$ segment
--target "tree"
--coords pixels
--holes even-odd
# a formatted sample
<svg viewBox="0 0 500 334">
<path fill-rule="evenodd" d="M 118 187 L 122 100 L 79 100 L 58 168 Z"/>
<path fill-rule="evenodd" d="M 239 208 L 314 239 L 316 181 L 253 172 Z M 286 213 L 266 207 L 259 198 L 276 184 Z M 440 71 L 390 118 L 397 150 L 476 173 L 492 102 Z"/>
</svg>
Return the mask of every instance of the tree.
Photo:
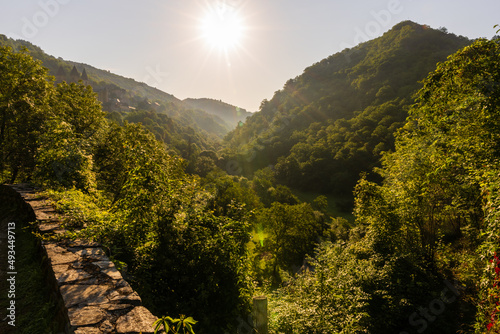
<svg viewBox="0 0 500 334">
<path fill-rule="evenodd" d="M 233 177 L 220 170 L 214 170 L 205 177 L 202 181 L 204 188 L 211 194 L 208 207 L 216 216 L 226 216 L 239 221 L 247 221 L 255 209 L 259 208 L 261 204 L 257 195 L 246 179 L 242 178 L 238 181 L 238 177 Z"/>
<path fill-rule="evenodd" d="M 313 254 L 314 249 L 318 242 L 324 228 L 323 223 L 323 215 L 314 211 L 310 205 L 306 203 L 291 205 L 275 202 L 268 208 L 264 209 L 258 214 L 257 223 L 261 225 L 268 236 L 264 241 L 264 249 L 270 252 L 273 258 L 272 269 L 272 274 L 275 281 L 280 282 L 278 268 L 288 270 L 301 266 L 307 254 Z"/>
<path fill-rule="evenodd" d="M 75 187 L 82 190 L 88 191 L 95 188 L 95 176 L 93 166 L 92 146 L 85 140 L 79 140 L 76 136 L 71 126 L 66 122 L 56 119 L 49 122 L 49 130 L 39 136 L 40 146 L 36 158 L 36 167 L 33 174 L 34 180 L 41 185 L 50 187 L 54 189 Z"/>
<path fill-rule="evenodd" d="M 51 106 L 56 112 L 58 117 L 68 123 L 71 127 L 75 135 L 78 139 L 89 140 L 96 135 L 97 131 L 102 127 L 105 114 L 102 112 L 100 103 L 97 98 L 97 94 L 94 93 L 91 86 L 86 86 L 80 83 L 73 83 L 69 84 L 63 82 L 57 85 L 55 94 L 53 95 Z"/>
<path fill-rule="evenodd" d="M 314 259 L 309 259 L 310 265 L 314 267 L 313 271 L 305 271 L 298 275 L 285 286 L 277 290 L 271 301 L 271 306 L 273 315 L 270 319 L 271 332 L 276 333 L 296 334 L 301 333 L 335 333 L 344 334 L 368 332 L 370 320 L 367 308 L 370 296 L 363 289 L 365 277 L 372 277 L 376 274 L 372 264 L 368 261 L 356 259 L 350 250 L 337 244 L 324 243 L 319 248 Z"/>
<path fill-rule="evenodd" d="M 133 184 L 137 187 L 146 187 L 150 189 L 160 188 L 167 179 L 156 180 L 162 175 L 170 173 L 176 179 L 184 176 L 182 159 L 167 154 L 165 145 L 156 140 L 153 135 L 140 124 L 130 124 L 126 122 L 122 127 L 113 123 L 109 124 L 96 146 L 94 158 L 98 179 L 99 187 L 105 190 L 111 197 L 112 202 L 116 203 L 126 196 L 138 193 L 136 189 L 132 189 L 129 182 L 148 182 L 141 184 Z M 138 179 L 139 175 L 150 175 L 149 177 Z M 149 201 L 154 201 L 153 197 Z"/>
<path fill-rule="evenodd" d="M 29 56 L 26 50 L 16 53 L 9 47 L 0 47 L 0 171 L 8 173 L 11 184 L 18 179 L 29 180 L 36 163 L 35 159 L 39 145 L 38 137 L 47 131 L 47 122 L 52 116 L 53 112 L 49 107 L 49 100 L 53 91 L 52 83 L 48 80 L 48 70 L 40 65 L 42 64 Z"/>
<path fill-rule="evenodd" d="M 57 86 L 51 97 L 50 108 L 55 114 L 52 118 L 47 119 L 47 131 L 39 135 L 40 146 L 36 158 L 35 178 L 41 184 L 53 187 L 75 187 L 79 189 L 88 190 L 96 188 L 93 161 L 94 149 L 99 137 L 97 132 L 104 128 L 105 122 L 104 116 L 99 102 L 91 87 L 73 83 L 69 85 L 64 82 Z"/>
<path fill-rule="evenodd" d="M 409 259 L 412 265 L 425 268 L 426 275 L 448 275 L 452 273 L 463 280 L 464 284 L 478 289 L 480 293 L 476 326 L 477 334 L 496 327 L 495 312 L 499 294 L 491 291 L 498 283 L 493 263 L 498 250 L 497 234 L 498 230 L 498 197 L 490 194 L 498 189 L 500 145 L 500 44 L 496 41 L 479 40 L 449 57 L 447 61 L 438 65 L 435 71 L 429 74 L 417 96 L 417 102 L 411 107 L 407 123 L 397 136 L 395 153 L 386 153 L 383 158 L 383 168 L 379 170 L 384 179 L 381 186 L 362 180 L 358 185 L 356 213 L 358 222 L 368 226 L 367 235 L 372 250 L 386 258 L 403 255 Z M 482 281 L 478 286 L 478 272 L 481 260 L 485 269 Z M 456 307 L 471 308 L 465 300 L 469 295 L 458 302 Z M 454 260 L 441 267 L 441 261 L 452 254 Z M 481 257 L 477 257 L 476 248 L 480 243 Z M 429 290 L 436 292 L 436 286 L 430 283 Z"/>
</svg>

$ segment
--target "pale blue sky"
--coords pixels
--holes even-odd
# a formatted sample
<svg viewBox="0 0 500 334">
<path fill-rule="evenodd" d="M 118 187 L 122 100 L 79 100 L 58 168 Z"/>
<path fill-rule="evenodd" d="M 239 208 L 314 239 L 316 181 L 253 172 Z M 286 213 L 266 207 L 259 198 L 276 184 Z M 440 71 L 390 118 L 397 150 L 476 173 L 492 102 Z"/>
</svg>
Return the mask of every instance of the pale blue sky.
<svg viewBox="0 0 500 334">
<path fill-rule="evenodd" d="M 287 80 L 301 74 L 304 68 L 344 48 L 378 36 L 402 20 L 410 20 L 436 28 L 445 27 L 450 32 L 472 38 L 484 37 L 491 38 L 495 33 L 494 25 L 500 23 L 500 0 L 494 0 L 308 0 L 58 0 L 0 0 L 0 34 L 27 40 L 39 46 L 49 54 L 66 59 L 85 63 L 142 81 L 183 99 L 189 97 L 208 97 L 222 100 L 255 112 L 262 100 L 271 98 L 274 92 L 282 88 Z M 238 45 L 225 53 L 202 37 L 202 21 L 208 10 L 223 6 L 238 15 L 244 27 Z"/>
</svg>

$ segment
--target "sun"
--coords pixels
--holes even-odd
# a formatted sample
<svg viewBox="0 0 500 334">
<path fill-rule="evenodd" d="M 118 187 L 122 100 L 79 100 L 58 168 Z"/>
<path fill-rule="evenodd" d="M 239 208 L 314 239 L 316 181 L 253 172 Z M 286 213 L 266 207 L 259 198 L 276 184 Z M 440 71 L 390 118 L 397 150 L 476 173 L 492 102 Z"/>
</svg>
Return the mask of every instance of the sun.
<svg viewBox="0 0 500 334">
<path fill-rule="evenodd" d="M 244 26 L 243 21 L 238 12 L 235 8 L 224 3 L 220 3 L 215 7 L 209 7 L 206 12 L 201 24 L 202 38 L 214 48 L 225 51 L 237 47 L 240 43 L 243 36 Z"/>
</svg>

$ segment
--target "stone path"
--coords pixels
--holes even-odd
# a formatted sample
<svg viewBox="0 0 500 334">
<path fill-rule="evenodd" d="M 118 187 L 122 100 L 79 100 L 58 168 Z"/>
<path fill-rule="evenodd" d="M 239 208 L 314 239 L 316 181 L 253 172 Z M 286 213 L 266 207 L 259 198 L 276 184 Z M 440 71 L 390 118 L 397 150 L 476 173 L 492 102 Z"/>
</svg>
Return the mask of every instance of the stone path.
<svg viewBox="0 0 500 334">
<path fill-rule="evenodd" d="M 152 324 L 157 318 L 143 306 L 140 297 L 122 277 L 120 273 L 101 248 L 99 244 L 78 241 L 43 241 L 42 246 L 46 253 L 50 270 L 55 278 L 54 289 L 58 290 L 66 308 L 69 320 L 68 333 L 79 334 L 124 333 L 153 333 Z M 60 225 L 61 218 L 54 210 L 46 200 L 37 198 L 35 191 L 26 185 L 11 185 L 34 210 L 41 234 L 59 234 L 65 231 Z"/>
</svg>

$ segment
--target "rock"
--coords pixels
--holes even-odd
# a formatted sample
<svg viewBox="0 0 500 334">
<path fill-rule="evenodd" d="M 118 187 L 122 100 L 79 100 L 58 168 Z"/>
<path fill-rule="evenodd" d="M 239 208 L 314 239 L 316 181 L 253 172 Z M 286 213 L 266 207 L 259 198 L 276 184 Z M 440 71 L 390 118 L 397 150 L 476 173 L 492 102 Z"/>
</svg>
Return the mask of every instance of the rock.
<svg viewBox="0 0 500 334">
<path fill-rule="evenodd" d="M 88 306 L 81 308 L 72 308 L 68 310 L 68 314 L 70 319 L 71 325 L 77 327 L 84 326 L 88 326 L 97 324 L 103 321 L 107 317 L 107 313 L 99 307 L 95 306 Z"/>
<path fill-rule="evenodd" d="M 123 279 L 121 279 L 116 281 L 115 285 L 117 288 L 126 287 L 130 287 L 129 283 Z"/>
<path fill-rule="evenodd" d="M 138 333 L 142 332 L 143 334 L 150 333 L 154 332 L 153 328 L 153 324 L 157 318 L 148 310 L 142 306 L 136 307 L 128 313 L 118 318 L 116 325 L 116 333 Z"/>
<path fill-rule="evenodd" d="M 102 333 L 113 333 L 115 332 L 113 324 L 108 320 L 105 320 L 99 327 Z"/>
<path fill-rule="evenodd" d="M 122 275 L 121 274 L 116 268 L 112 262 L 108 261 L 98 261 L 93 263 L 101 268 L 101 272 L 107 275 L 113 279 L 118 280 L 122 279 Z"/>
<path fill-rule="evenodd" d="M 60 287 L 60 291 L 67 309 L 76 305 L 96 305 L 108 302 L 108 298 L 107 297 L 112 290 L 113 287 L 106 285 L 84 285 L 78 284 L 74 285 L 64 285 Z"/>
<path fill-rule="evenodd" d="M 130 293 L 126 294 L 122 294 L 116 291 L 112 291 L 114 292 L 109 296 L 110 300 L 112 303 L 123 304 L 128 304 L 136 306 L 140 306 L 142 303 L 142 301 L 140 297 L 137 292 L 131 291 Z"/>
<path fill-rule="evenodd" d="M 42 234 L 47 233 L 54 233 L 58 230 L 60 229 L 60 223 L 56 222 L 52 223 L 44 223 L 39 225 L 38 227 L 40 231 Z"/>
<path fill-rule="evenodd" d="M 44 245 L 48 256 L 49 257 L 52 264 L 53 265 L 63 264 L 70 263 L 77 261 L 79 257 L 73 253 L 68 251 L 65 249 L 53 243 L 48 243 Z"/>
<path fill-rule="evenodd" d="M 99 306 L 109 312 L 125 311 L 124 310 L 135 308 L 134 307 L 134 305 L 126 304 L 103 304 Z"/>
<path fill-rule="evenodd" d="M 92 276 L 88 273 L 81 269 L 72 269 L 69 265 L 63 264 L 65 265 L 55 265 L 52 267 L 57 281 L 59 284 L 66 283 L 70 283 L 79 282 L 91 279 Z"/>
<path fill-rule="evenodd" d="M 101 246 L 99 243 L 95 242 L 91 242 L 79 239 L 75 239 L 77 240 L 69 240 L 65 241 L 67 247 L 72 248 L 100 248 Z"/>
<path fill-rule="evenodd" d="M 82 327 L 74 331 L 74 334 L 106 334 L 110 332 L 104 332 L 97 328 L 93 327 Z"/>
<path fill-rule="evenodd" d="M 68 248 L 68 250 L 81 257 L 84 257 L 98 261 L 109 261 L 109 259 L 105 254 L 103 250 L 98 248 L 84 248 L 84 249 L 73 247 Z"/>
</svg>

